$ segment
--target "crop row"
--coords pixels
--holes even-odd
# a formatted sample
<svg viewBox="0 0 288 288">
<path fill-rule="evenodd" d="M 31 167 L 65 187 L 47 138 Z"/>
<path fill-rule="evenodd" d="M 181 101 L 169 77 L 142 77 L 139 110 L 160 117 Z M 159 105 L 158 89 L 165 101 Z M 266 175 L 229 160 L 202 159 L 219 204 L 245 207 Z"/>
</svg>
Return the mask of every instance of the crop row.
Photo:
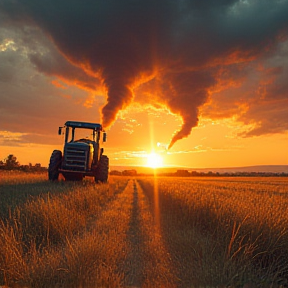
<svg viewBox="0 0 288 288">
<path fill-rule="evenodd" d="M 169 251 L 178 271 L 175 271 L 180 279 L 183 287 L 243 287 L 251 283 L 256 287 L 279 287 L 288 283 L 288 261 L 286 256 L 288 252 L 288 245 L 287 224 L 288 190 L 287 179 L 280 180 L 276 178 L 263 179 L 257 178 L 248 180 L 244 178 L 208 179 L 162 178 L 154 178 L 140 179 L 140 184 L 153 205 L 158 207 L 162 233 Z"/>
</svg>

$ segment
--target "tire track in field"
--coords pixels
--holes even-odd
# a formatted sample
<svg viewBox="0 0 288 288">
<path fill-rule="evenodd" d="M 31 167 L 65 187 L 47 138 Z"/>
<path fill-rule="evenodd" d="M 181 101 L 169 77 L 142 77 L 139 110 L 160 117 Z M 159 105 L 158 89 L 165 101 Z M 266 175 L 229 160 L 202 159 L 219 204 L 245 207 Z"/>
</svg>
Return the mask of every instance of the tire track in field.
<svg viewBox="0 0 288 288">
<path fill-rule="evenodd" d="M 100 211 L 91 229 L 76 241 L 68 241 L 68 250 L 65 257 L 69 259 L 70 266 L 67 269 L 71 275 L 75 275 L 73 282 L 76 285 L 70 287 L 123 287 L 127 288 L 144 287 L 163 287 L 168 288 L 176 287 L 171 258 L 166 249 L 163 242 L 159 227 L 147 197 L 137 181 L 130 179 L 123 191 L 118 194 L 111 202 Z"/>
<path fill-rule="evenodd" d="M 141 225 L 140 213 L 138 191 L 135 180 L 133 183 L 133 201 L 132 212 L 130 220 L 129 229 L 127 232 L 127 241 L 128 251 L 126 259 L 123 267 L 121 268 L 124 270 L 125 278 L 125 285 L 129 287 L 129 286 L 134 287 L 140 287 L 145 279 L 145 275 L 143 270 L 144 264 L 144 250 L 142 249 L 144 244 L 144 236 L 142 233 L 140 225 Z"/>
<path fill-rule="evenodd" d="M 128 252 L 124 264 L 122 268 L 124 273 L 124 285 L 127 287 L 176 287 L 176 280 L 174 276 L 172 264 L 170 256 L 165 247 L 159 227 L 157 224 L 156 218 L 151 211 L 148 201 L 136 179 L 134 180 L 133 187 L 133 204 L 129 228 L 127 232 L 127 242 Z"/>
</svg>

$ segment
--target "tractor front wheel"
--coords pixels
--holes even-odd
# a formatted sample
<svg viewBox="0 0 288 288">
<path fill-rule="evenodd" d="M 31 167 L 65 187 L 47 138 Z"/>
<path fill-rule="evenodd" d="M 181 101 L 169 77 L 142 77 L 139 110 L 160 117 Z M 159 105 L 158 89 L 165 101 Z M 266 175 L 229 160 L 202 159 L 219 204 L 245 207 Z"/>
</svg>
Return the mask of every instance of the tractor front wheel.
<svg viewBox="0 0 288 288">
<path fill-rule="evenodd" d="M 51 155 L 49 164 L 48 169 L 48 177 L 50 181 L 57 181 L 59 176 L 59 169 L 62 159 L 62 152 L 58 150 L 54 150 Z"/>
<path fill-rule="evenodd" d="M 100 182 L 105 183 L 108 181 L 109 167 L 109 158 L 105 155 L 101 155 L 100 157 L 99 164 L 96 170 L 95 177 L 95 182 Z"/>
</svg>

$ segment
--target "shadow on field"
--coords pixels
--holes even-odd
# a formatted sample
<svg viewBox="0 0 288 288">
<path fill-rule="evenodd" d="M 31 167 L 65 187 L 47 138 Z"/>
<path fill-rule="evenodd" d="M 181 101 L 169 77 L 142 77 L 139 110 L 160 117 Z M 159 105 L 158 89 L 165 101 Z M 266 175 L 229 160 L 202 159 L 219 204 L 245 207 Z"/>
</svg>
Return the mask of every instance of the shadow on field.
<svg viewBox="0 0 288 288">
<path fill-rule="evenodd" d="M 145 276 L 143 273 L 144 261 L 144 254 L 143 250 L 144 242 L 143 236 L 140 227 L 141 227 L 139 205 L 138 193 L 137 188 L 134 181 L 133 190 L 133 204 L 132 211 L 131 220 L 129 224 L 129 229 L 127 232 L 127 238 L 129 243 L 130 249 L 128 254 L 124 266 L 125 280 L 125 286 L 132 287 L 140 287 L 143 282 L 144 284 Z"/>
<path fill-rule="evenodd" d="M 9 214 L 13 213 L 16 206 L 24 204 L 25 202 L 34 198 L 39 197 L 48 193 L 55 195 L 62 193 L 68 192 L 72 187 L 84 185 L 82 183 L 66 182 L 62 181 L 58 182 L 40 181 L 41 182 L 28 183 L 4 184 L 0 185 L 0 218 L 4 219 L 9 217 Z"/>
</svg>

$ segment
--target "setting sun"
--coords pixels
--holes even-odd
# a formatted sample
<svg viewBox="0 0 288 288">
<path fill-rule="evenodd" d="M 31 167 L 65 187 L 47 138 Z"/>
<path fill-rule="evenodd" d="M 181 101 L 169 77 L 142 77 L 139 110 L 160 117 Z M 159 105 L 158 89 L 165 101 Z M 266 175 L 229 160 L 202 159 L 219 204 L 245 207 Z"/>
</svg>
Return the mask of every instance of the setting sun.
<svg viewBox="0 0 288 288">
<path fill-rule="evenodd" d="M 147 167 L 154 168 L 158 168 L 163 167 L 163 158 L 158 154 L 154 152 L 153 152 L 149 154 L 147 154 Z"/>
</svg>

